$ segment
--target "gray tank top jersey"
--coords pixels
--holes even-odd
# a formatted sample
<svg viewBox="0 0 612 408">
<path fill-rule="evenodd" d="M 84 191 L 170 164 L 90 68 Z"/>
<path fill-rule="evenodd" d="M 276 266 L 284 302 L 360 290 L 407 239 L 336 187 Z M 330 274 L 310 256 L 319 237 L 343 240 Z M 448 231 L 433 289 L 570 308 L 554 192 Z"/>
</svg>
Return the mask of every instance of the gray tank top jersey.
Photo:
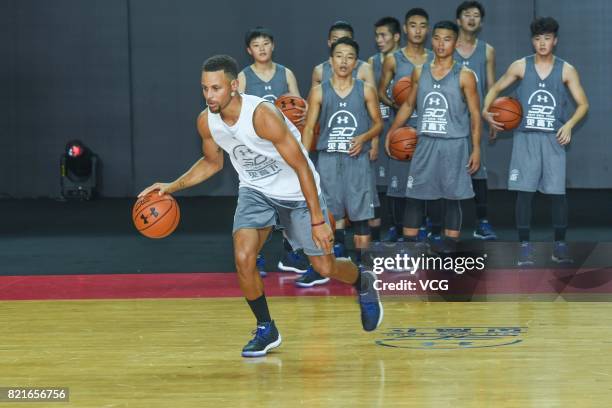
<svg viewBox="0 0 612 408">
<path fill-rule="evenodd" d="M 320 125 L 320 135 L 317 145 L 317 150 L 322 151 L 348 153 L 351 141 L 354 137 L 364 133 L 370 128 L 370 119 L 365 102 L 364 87 L 364 81 L 355 78 L 353 88 L 349 94 L 344 98 L 340 98 L 332 86 L 331 81 L 326 81 L 322 83 L 322 105 L 319 119 Z M 370 150 L 370 142 L 363 145 L 362 154 Z"/>
<path fill-rule="evenodd" d="M 403 77 L 407 76 L 411 76 L 414 70 L 415 66 L 406 56 L 402 49 L 398 49 L 400 50 L 395 51 L 393 55 L 394 56 L 396 65 L 395 74 L 389 86 L 389 89 L 392 89 L 394 83 Z M 416 108 L 407 123 L 407 124 L 413 127 L 417 127 L 418 117 L 418 113 Z M 426 63 L 432 62 L 434 54 L 430 50 L 426 49 L 427 56 Z"/>
<path fill-rule="evenodd" d="M 454 56 L 455 60 L 472 70 L 476 75 L 477 83 L 477 87 L 479 94 L 481 107 L 483 103 L 486 93 L 487 86 L 486 61 L 486 51 L 487 43 L 481 40 L 477 40 L 476 47 L 472 54 L 469 58 L 465 58 L 455 49 Z"/>
<path fill-rule="evenodd" d="M 372 65 L 373 70 L 376 84 L 378 87 L 378 84 L 382 75 L 383 59 L 384 58 L 382 53 L 377 53 L 371 57 L 373 62 Z M 386 122 L 389 122 L 392 118 L 392 109 L 388 106 L 379 101 L 380 110 L 382 119 Z M 387 90 L 387 95 L 391 98 L 391 92 L 389 87 Z"/>
<path fill-rule="evenodd" d="M 332 75 L 332 69 L 331 64 L 328 59 L 327 61 L 323 62 L 322 69 L 322 75 L 321 82 L 323 83 L 331 79 Z M 361 66 L 364 62 L 365 61 L 359 60 L 358 60 L 355 68 L 352 73 L 352 78 L 357 78 L 358 72 Z"/>
<path fill-rule="evenodd" d="M 543 81 L 539 76 L 535 68 L 535 59 L 532 55 L 525 58 L 526 63 L 524 76 L 517 89 L 517 96 L 523 111 L 523 118 L 518 130 L 525 132 L 556 132 L 563 124 L 566 118 L 566 114 L 568 94 L 562 79 L 563 66 L 565 61 L 557 57 L 554 58 L 554 64 L 551 72 Z"/>
<path fill-rule="evenodd" d="M 417 97 L 417 104 L 420 108 L 421 114 L 418 121 L 418 134 L 432 137 L 449 139 L 454 138 L 467 138 L 470 134 L 470 119 L 467 104 L 460 86 L 460 75 L 462 68 L 461 64 L 455 63 L 446 76 L 438 81 L 432 77 L 430 63 L 426 63 L 423 67 L 418 86 Z"/>
<path fill-rule="evenodd" d="M 286 76 L 286 70 L 284 66 L 276 63 L 276 68 L 274 76 L 267 82 L 260 79 L 249 65 L 243 71 L 246 78 L 246 84 L 245 93 L 251 95 L 258 96 L 267 100 L 267 101 L 274 102 L 279 96 L 289 92 Z"/>
</svg>

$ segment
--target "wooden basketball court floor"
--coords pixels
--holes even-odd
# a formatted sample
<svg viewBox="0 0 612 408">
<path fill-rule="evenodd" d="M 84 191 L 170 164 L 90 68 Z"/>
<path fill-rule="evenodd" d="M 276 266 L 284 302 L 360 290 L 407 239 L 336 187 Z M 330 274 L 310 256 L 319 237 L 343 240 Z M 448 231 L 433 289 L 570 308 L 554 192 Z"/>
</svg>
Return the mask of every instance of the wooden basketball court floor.
<svg viewBox="0 0 612 408">
<path fill-rule="evenodd" d="M 577 301 L 570 296 L 532 294 L 528 296 L 503 295 L 470 302 L 445 302 L 429 296 L 384 296 L 385 319 L 378 331 L 367 333 L 361 330 L 358 306 L 350 289 L 337 285 L 299 291 L 290 284 L 295 275 L 272 273 L 265 281 L 270 289 L 269 306 L 284 339 L 281 347 L 263 358 L 243 359 L 239 352 L 250 336 L 255 323 L 232 274 L 134 275 L 27 277 L 4 277 L 1 283 L 0 322 L 2 333 L 0 344 L 0 386 L 33 387 L 70 387 L 70 403 L 2 403 L 1 406 L 148 407 L 280 407 L 288 406 L 431 407 L 601 407 L 612 405 L 612 305 L 605 296 L 592 295 Z"/>
</svg>

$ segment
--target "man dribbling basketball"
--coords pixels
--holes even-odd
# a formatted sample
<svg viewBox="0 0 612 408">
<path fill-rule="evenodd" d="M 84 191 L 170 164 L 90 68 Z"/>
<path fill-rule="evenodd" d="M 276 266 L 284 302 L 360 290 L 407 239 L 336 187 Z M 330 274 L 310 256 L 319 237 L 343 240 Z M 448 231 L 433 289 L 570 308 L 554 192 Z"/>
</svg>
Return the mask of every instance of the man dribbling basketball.
<svg viewBox="0 0 612 408">
<path fill-rule="evenodd" d="M 518 129 L 514 131 L 508 186 L 509 190 L 517 190 L 516 221 L 521 246 L 517 262 L 519 266 L 534 264 L 533 249 L 530 243 L 531 205 L 533 196 L 536 191 L 552 196 L 552 216 L 555 241 L 551 260 L 560 263 L 572 263 L 565 239 L 567 226 L 566 173 L 566 147 L 571 141 L 573 127 L 586 115 L 589 106 L 576 69 L 553 53 L 558 40 L 557 36 L 559 25 L 552 17 L 534 19 L 531 25 L 532 44 L 536 53 L 515 61 L 489 91 L 483 105 L 483 116 L 495 130 L 503 130 L 503 124 L 495 121 L 495 114 L 489 112 L 489 107 L 498 95 L 516 81 L 520 81 L 517 91 L 524 115 Z M 574 113 L 567 121 L 564 102 L 568 89 L 577 105 Z"/>
<path fill-rule="evenodd" d="M 412 74 L 412 87 L 409 97 L 400 108 L 390 129 L 389 133 L 402 126 L 411 115 L 416 106 L 419 106 L 419 117 L 417 127 L 419 138 L 410 168 L 406 193 L 407 198 L 404 225 L 404 235 L 409 242 L 416 242 L 418 229 L 421 224 L 426 200 L 435 200 L 444 199 L 445 209 L 443 251 L 452 251 L 459 237 L 461 225 L 461 213 L 460 200 L 474 197 L 470 175 L 479 168 L 481 121 L 479 115 L 479 99 L 476 86 L 476 79 L 473 72 L 459 64 L 452 58 L 458 35 L 458 27 L 454 22 L 442 21 L 434 25 L 432 37 L 432 48 L 435 54 L 433 61 L 415 69 Z M 468 153 L 468 139 L 471 133 L 472 139 L 472 154 Z"/>
<path fill-rule="evenodd" d="M 218 55 L 205 60 L 202 69 L 202 89 L 208 108 L 199 115 L 197 125 L 203 147 L 203 156 L 184 174 L 170 183 L 156 183 L 143 190 L 140 196 L 156 189 L 162 194 L 175 192 L 195 185 L 207 180 L 222 169 L 224 158 L 221 149 L 227 152 L 240 180 L 238 199 L 233 228 L 234 255 L 240 286 L 257 321 L 255 336 L 242 350 L 243 357 L 260 357 L 281 344 L 281 337 L 270 315 L 265 295 L 263 282 L 256 268 L 256 257 L 274 225 L 281 225 L 286 228 L 287 236 L 294 248 L 302 248 L 313 265 L 321 274 L 355 286 L 358 292 L 363 328 L 368 331 L 376 329 L 382 320 L 383 311 L 378 294 L 373 285 L 377 277 L 370 271 L 360 271 L 356 265 L 347 260 L 336 260 L 332 252 L 333 234 L 326 220 L 326 208 L 320 192 L 319 176 L 300 141 L 299 131 L 275 106 L 258 97 L 238 93 L 238 69 L 235 60 L 227 55 Z"/>
</svg>

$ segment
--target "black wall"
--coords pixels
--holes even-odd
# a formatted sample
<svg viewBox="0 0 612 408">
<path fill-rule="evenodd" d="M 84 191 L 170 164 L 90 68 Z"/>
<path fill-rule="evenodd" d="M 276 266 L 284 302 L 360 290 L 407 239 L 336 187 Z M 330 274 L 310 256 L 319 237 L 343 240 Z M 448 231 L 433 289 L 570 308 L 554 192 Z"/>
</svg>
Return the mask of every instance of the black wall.
<svg viewBox="0 0 612 408">
<path fill-rule="evenodd" d="M 202 60 L 215 53 L 230 53 L 243 65 L 249 63 L 243 44 L 243 32 L 256 25 L 268 25 L 276 34 L 276 60 L 288 66 L 296 73 L 303 95 L 307 95 L 312 67 L 327 57 L 327 28 L 338 18 L 353 22 L 364 59 L 375 52 L 372 32 L 374 20 L 385 15 L 394 15 L 402 21 L 407 8 L 421 6 L 430 12 L 432 21 L 453 18 L 458 1 L 433 0 L 407 4 L 401 1 L 372 2 L 341 0 L 333 1 L 314 0 L 307 3 L 238 1 L 230 2 L 147 0 L 1 0 L 0 5 L 0 88 L 0 196 L 19 197 L 57 196 L 59 192 L 58 159 L 67 140 L 80 137 L 102 159 L 101 192 L 103 196 L 131 196 L 153 181 L 168 181 L 185 171 L 201 154 L 199 138 L 195 129 L 195 120 L 203 105 L 199 81 Z M 612 17 L 612 7 L 604 0 L 577 3 L 567 0 L 516 0 L 511 2 L 483 1 L 487 11 L 482 37 L 496 47 L 498 76 L 514 60 L 531 52 L 528 25 L 534 15 L 552 15 L 561 22 L 561 36 L 557 54 L 578 68 L 591 103 L 591 111 L 587 120 L 576 132 L 568 160 L 568 183 L 570 187 L 612 187 L 612 180 L 604 130 L 609 112 L 608 96 L 611 90 L 606 70 L 612 55 L 608 39 L 612 30 L 606 22 Z M 505 135 L 487 149 L 492 188 L 505 188 L 511 145 L 511 135 Z M 207 183 L 183 194 L 189 195 L 228 195 L 236 192 L 236 177 L 227 160 L 226 170 Z"/>
</svg>

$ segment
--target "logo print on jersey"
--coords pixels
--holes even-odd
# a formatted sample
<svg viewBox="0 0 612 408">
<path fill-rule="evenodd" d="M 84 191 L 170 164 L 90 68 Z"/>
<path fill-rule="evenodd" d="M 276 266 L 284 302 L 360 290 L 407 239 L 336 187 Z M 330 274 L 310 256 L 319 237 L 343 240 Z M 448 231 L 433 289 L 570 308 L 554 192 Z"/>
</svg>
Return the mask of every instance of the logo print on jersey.
<svg viewBox="0 0 612 408">
<path fill-rule="evenodd" d="M 439 92 L 434 91 L 427 94 L 424 99 L 421 132 L 439 134 L 447 134 L 448 116 L 448 103 L 444 95 Z"/>
<path fill-rule="evenodd" d="M 549 131 L 554 130 L 555 115 L 556 101 L 553 95 L 549 92 L 543 89 L 539 89 L 532 93 L 528 100 L 528 111 L 525 120 L 525 128 L 530 129 Z"/>
<path fill-rule="evenodd" d="M 264 95 L 262 98 L 269 102 L 274 103 L 276 101 L 277 97 L 275 95 L 271 94 L 266 94 L 268 95 Z"/>
<path fill-rule="evenodd" d="M 350 112 L 346 110 L 341 110 L 334 113 L 328 121 L 329 136 L 327 150 L 329 152 L 348 152 L 350 148 L 350 143 L 356 131 L 358 124 L 354 115 Z"/>
<path fill-rule="evenodd" d="M 244 145 L 238 145 L 233 149 L 232 154 L 236 162 L 243 170 L 248 179 L 252 181 L 256 181 L 270 177 L 280 172 L 281 170 L 276 161 L 272 159 L 254 152 Z"/>
</svg>

